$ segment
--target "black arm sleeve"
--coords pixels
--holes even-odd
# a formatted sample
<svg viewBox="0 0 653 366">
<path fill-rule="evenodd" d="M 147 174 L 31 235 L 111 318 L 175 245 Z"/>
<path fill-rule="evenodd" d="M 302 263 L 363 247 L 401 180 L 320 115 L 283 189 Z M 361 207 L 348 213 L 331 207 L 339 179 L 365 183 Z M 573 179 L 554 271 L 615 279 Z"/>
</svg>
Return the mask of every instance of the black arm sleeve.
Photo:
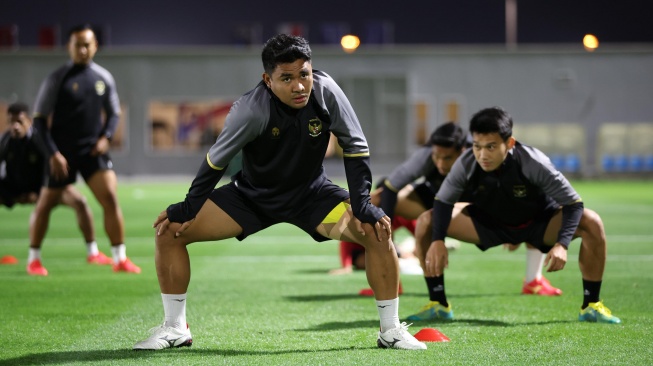
<svg viewBox="0 0 653 366">
<path fill-rule="evenodd" d="M 115 114 L 113 114 L 108 118 L 103 129 L 102 130 L 100 136 L 105 136 L 110 140 L 112 139 L 115 133 L 119 120 L 119 115 Z"/>
<path fill-rule="evenodd" d="M 584 203 L 580 201 L 570 205 L 563 206 L 562 211 L 562 220 L 561 227 L 559 232 L 557 241 L 567 249 L 577 228 L 584 211 Z"/>
<path fill-rule="evenodd" d="M 59 150 L 51 136 L 50 131 L 48 127 L 46 118 L 42 117 L 34 117 L 34 127 L 36 130 L 39 137 L 41 147 L 45 150 L 48 156 L 52 156 L 55 152 L 59 151 Z"/>
<path fill-rule="evenodd" d="M 441 240 L 445 239 L 450 222 L 454 206 L 442 202 L 442 201 L 435 199 L 432 214 L 432 241 Z"/>
<path fill-rule="evenodd" d="M 168 219 L 172 222 L 182 223 L 189 221 L 195 217 L 216 185 L 224 174 L 226 168 L 221 170 L 216 170 L 210 167 L 205 157 L 197 174 L 191 185 L 184 201 L 170 205 L 167 209 Z"/>
<path fill-rule="evenodd" d="M 382 186 L 384 188 L 381 192 L 381 198 L 380 207 L 390 219 L 394 218 L 394 213 L 397 201 L 397 197 L 398 195 L 394 188 L 389 187 L 385 179 Z"/>
<path fill-rule="evenodd" d="M 8 148 L 9 139 L 11 138 L 9 130 L 8 132 L 7 130 L 4 134 L 0 135 L 0 163 L 6 160 L 8 151 L 7 152 Z"/>
<path fill-rule="evenodd" d="M 371 204 L 370 197 L 370 192 L 372 184 L 371 172 L 369 166 L 369 157 L 360 157 L 352 158 L 344 157 L 344 164 L 350 195 L 351 206 L 354 214 L 361 222 L 373 224 L 385 216 L 383 210 Z"/>
</svg>

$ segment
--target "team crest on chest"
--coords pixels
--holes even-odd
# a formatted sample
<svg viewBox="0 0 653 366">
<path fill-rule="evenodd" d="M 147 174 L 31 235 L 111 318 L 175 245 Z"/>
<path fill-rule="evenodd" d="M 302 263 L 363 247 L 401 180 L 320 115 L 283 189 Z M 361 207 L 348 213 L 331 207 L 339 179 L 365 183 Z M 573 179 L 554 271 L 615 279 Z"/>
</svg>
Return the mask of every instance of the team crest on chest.
<svg viewBox="0 0 653 366">
<path fill-rule="evenodd" d="M 323 127 L 322 122 L 319 118 L 315 117 L 315 118 L 311 119 L 308 121 L 308 125 L 309 135 L 312 137 L 318 137 L 322 132 Z"/>
<path fill-rule="evenodd" d="M 75 81 L 72 85 L 72 91 L 76 93 L 78 91 L 79 87 L 78 83 L 76 82 Z"/>
<path fill-rule="evenodd" d="M 274 139 L 279 139 L 280 137 L 280 129 L 277 127 L 273 127 L 271 131 L 271 138 Z"/>
<path fill-rule="evenodd" d="M 104 95 L 106 89 L 106 85 L 105 84 L 102 80 L 98 80 L 95 84 L 95 89 L 97 93 L 98 96 L 100 96 Z"/>
<path fill-rule="evenodd" d="M 522 198 L 526 197 L 527 194 L 527 190 L 526 186 L 522 185 L 516 185 L 514 186 L 513 187 L 513 191 L 514 197 L 518 198 Z"/>
</svg>

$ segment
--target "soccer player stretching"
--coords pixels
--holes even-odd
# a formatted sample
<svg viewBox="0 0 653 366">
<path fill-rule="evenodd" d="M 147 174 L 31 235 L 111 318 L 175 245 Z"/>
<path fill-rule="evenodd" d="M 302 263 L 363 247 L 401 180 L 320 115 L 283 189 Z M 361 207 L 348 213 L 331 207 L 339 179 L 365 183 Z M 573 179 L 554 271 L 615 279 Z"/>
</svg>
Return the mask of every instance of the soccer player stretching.
<svg viewBox="0 0 653 366">
<path fill-rule="evenodd" d="M 29 115 L 28 105 L 21 103 L 13 103 L 8 107 L 7 114 L 11 129 L 0 138 L 0 189 L 0 205 L 5 205 L 10 209 L 15 203 L 26 204 L 33 204 L 37 202 L 45 176 L 45 169 L 47 162 L 47 157 L 39 143 Z M 111 260 L 98 249 L 95 239 L 92 212 L 85 198 L 72 184 L 63 191 L 60 203 L 72 208 L 75 212 L 80 230 L 83 234 L 87 248 L 87 262 L 93 264 L 112 264 Z M 38 258 L 34 258 L 34 254 L 31 249 L 26 270 L 29 275 L 40 276 L 46 276 L 48 273 Z"/>
<path fill-rule="evenodd" d="M 518 143 L 512 135 L 513 120 L 502 108 L 494 107 L 481 110 L 472 117 L 470 124 L 473 146 L 458 159 L 436 195 L 432 215 L 432 238 L 421 250 L 425 253 L 423 263 L 432 301 L 422 310 L 436 313 L 432 317 L 450 318 L 442 308 L 431 306 L 434 302 L 445 308 L 451 310 L 445 294 L 444 271 L 448 264 L 448 253 L 444 243 L 445 236 L 475 244 L 482 250 L 506 243 L 513 244 L 527 242 L 547 254 L 544 264 L 549 272 L 563 270 L 567 261 L 567 249 L 573 239 L 578 237 L 582 238 L 579 259 L 584 293 L 584 297 L 579 316 L 580 321 L 611 323 L 620 323 L 620 319 L 612 315 L 609 309 L 605 307 L 599 298 L 607 252 L 606 238 L 602 221 L 597 213 L 584 207 L 580 197 L 563 175 L 555 169 L 548 158 L 540 150 Z M 456 203 L 463 194 L 472 197 L 470 204 Z M 418 228 L 430 223 L 420 217 L 417 232 L 429 232 Z"/>
<path fill-rule="evenodd" d="M 275 224 L 285 222 L 299 227 L 318 241 L 331 239 L 352 241 L 365 245 L 367 278 L 375 294 L 380 321 L 377 343 L 380 348 L 426 349 L 426 345 L 416 340 L 398 319 L 398 261 L 392 240 L 390 219 L 381 209 L 371 204 L 369 195 L 372 179 L 369 166 L 369 149 L 357 117 L 344 93 L 328 74 L 312 69 L 310 47 L 305 39 L 281 34 L 267 40 L 262 52 L 263 69 L 262 82 L 234 103 L 227 117 L 224 129 L 206 155 L 184 201 L 170 206 L 158 216 L 154 224 L 156 231 L 156 267 L 163 303 L 165 321 L 150 337 L 135 344 L 133 349 L 159 349 L 192 345 L 191 334 L 186 322 L 186 294 L 190 279 L 190 261 L 186 245 L 201 241 L 214 241 L 235 237 L 239 240 Z M 343 151 L 349 192 L 331 182 L 324 173 L 323 162 L 331 133 L 335 134 Z M 243 167 L 228 184 L 215 188 L 231 159 L 242 149 Z"/>
</svg>

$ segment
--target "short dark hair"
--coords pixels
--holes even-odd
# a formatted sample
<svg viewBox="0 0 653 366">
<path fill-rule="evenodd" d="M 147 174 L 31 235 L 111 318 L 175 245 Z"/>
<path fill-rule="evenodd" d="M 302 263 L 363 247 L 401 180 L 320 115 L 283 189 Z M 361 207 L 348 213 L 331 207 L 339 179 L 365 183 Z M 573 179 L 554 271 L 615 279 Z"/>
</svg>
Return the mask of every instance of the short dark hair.
<svg viewBox="0 0 653 366">
<path fill-rule="evenodd" d="M 431 135 L 429 140 L 431 145 L 441 146 L 448 148 L 452 147 L 458 150 L 460 150 L 467 145 L 467 136 L 463 129 L 459 125 L 458 123 L 449 121 L 445 123 L 437 128 L 435 130 Z"/>
<path fill-rule="evenodd" d="M 68 40 L 70 40 L 73 34 L 83 31 L 89 30 L 93 32 L 94 36 L 96 35 L 94 30 L 92 26 L 88 23 L 84 23 L 84 24 L 77 25 L 71 28 L 68 34 Z"/>
<path fill-rule="evenodd" d="M 267 41 L 264 45 L 262 52 L 262 59 L 264 70 L 270 76 L 274 71 L 277 65 L 281 63 L 291 63 L 299 59 L 306 61 L 311 61 L 311 50 L 307 40 L 299 36 L 292 36 L 284 34 L 278 34 Z"/>
<path fill-rule="evenodd" d="M 470 122 L 470 132 L 483 134 L 498 133 L 505 142 L 512 136 L 512 130 L 513 124 L 512 117 L 504 110 L 500 107 L 492 107 L 483 109 L 476 113 L 472 118 Z"/>
<path fill-rule="evenodd" d="M 21 113 L 26 113 L 24 114 L 29 115 L 29 109 L 26 103 L 17 102 L 10 105 L 9 106 L 7 112 L 8 114 L 17 115 Z"/>
</svg>

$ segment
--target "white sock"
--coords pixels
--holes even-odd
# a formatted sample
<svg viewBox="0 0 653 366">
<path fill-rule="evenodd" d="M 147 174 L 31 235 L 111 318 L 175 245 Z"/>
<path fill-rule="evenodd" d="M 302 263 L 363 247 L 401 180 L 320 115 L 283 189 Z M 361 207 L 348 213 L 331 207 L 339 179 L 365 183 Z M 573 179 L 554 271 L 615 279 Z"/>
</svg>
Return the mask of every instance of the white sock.
<svg viewBox="0 0 653 366">
<path fill-rule="evenodd" d="M 28 264 L 37 259 L 41 260 L 41 249 L 39 248 L 31 248 L 30 246 L 28 256 L 28 260 L 27 262 Z"/>
<path fill-rule="evenodd" d="M 118 245 L 113 245 L 112 244 L 111 249 L 113 260 L 115 264 L 118 264 L 126 259 L 126 247 L 123 243 Z"/>
<path fill-rule="evenodd" d="M 94 241 L 86 243 L 87 249 L 87 255 L 92 256 L 94 256 L 98 254 L 99 252 L 96 241 Z"/>
<path fill-rule="evenodd" d="M 527 248 L 526 257 L 526 284 L 534 280 L 542 277 L 542 272 L 545 255 L 537 249 Z"/>
<path fill-rule="evenodd" d="M 186 293 L 182 294 L 161 294 L 163 303 L 165 319 L 165 326 L 168 326 L 184 330 L 187 328 L 186 315 Z"/>
<path fill-rule="evenodd" d="M 380 324 L 381 332 L 384 332 L 390 329 L 397 328 L 400 326 L 399 318 L 398 313 L 399 302 L 399 298 L 388 300 L 377 300 L 376 303 L 380 319 Z"/>
</svg>

